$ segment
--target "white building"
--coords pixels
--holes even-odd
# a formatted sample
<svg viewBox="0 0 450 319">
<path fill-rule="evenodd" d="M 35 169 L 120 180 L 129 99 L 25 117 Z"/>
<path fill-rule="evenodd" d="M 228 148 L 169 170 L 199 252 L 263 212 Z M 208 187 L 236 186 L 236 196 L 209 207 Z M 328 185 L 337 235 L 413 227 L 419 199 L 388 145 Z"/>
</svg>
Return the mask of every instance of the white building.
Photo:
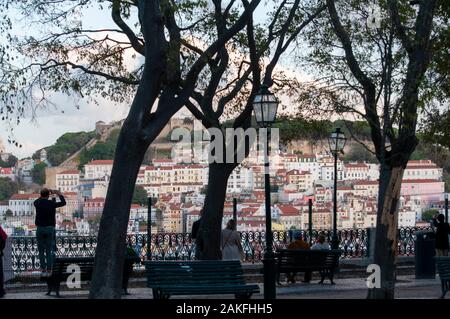
<svg viewBox="0 0 450 319">
<path fill-rule="evenodd" d="M 33 204 L 36 199 L 40 197 L 38 194 L 14 194 L 9 200 L 9 210 L 11 210 L 14 216 L 26 216 L 30 217 L 31 216 L 35 216 L 35 208 Z"/>
<path fill-rule="evenodd" d="M 344 179 L 347 180 L 364 180 L 368 179 L 369 175 L 369 167 L 367 164 L 363 163 L 348 163 L 344 164 Z"/>
<path fill-rule="evenodd" d="M 416 212 L 408 206 L 405 206 L 399 209 L 398 222 L 398 227 L 414 227 L 416 223 Z"/>
<path fill-rule="evenodd" d="M 35 165 L 35 161 L 33 159 L 29 158 L 24 158 L 26 159 L 19 160 L 17 163 L 18 177 L 19 175 L 20 180 L 27 184 L 31 184 L 32 182 L 31 171 Z"/>
<path fill-rule="evenodd" d="M 80 173 L 78 170 L 67 170 L 56 174 L 56 185 L 58 189 L 62 192 L 76 192 L 78 188 L 79 185 Z"/>
<path fill-rule="evenodd" d="M 234 169 L 228 180 L 227 189 L 227 193 L 238 193 L 244 191 L 249 191 L 253 189 L 253 170 L 244 166 L 240 165 Z"/>
<path fill-rule="evenodd" d="M 443 169 L 439 167 L 434 163 L 430 160 L 410 160 L 408 163 L 406 168 L 404 172 L 403 179 L 427 179 L 442 180 L 443 173 Z"/>
<path fill-rule="evenodd" d="M 100 179 L 105 177 L 106 176 L 110 177 L 111 175 L 113 164 L 113 160 L 93 160 L 85 165 L 85 179 Z"/>
</svg>

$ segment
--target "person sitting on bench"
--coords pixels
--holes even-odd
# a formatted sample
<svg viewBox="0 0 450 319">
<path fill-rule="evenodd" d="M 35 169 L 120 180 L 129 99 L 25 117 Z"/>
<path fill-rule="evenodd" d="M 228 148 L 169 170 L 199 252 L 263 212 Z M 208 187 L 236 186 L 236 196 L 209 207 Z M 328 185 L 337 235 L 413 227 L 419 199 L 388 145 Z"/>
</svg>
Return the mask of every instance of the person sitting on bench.
<svg viewBox="0 0 450 319">
<path fill-rule="evenodd" d="M 295 241 L 290 243 L 287 248 L 290 249 L 297 249 L 308 250 L 310 249 L 310 245 L 308 243 L 303 240 L 301 233 L 299 233 L 295 235 Z M 286 274 L 286 278 L 288 283 L 290 282 L 294 284 L 295 282 L 295 277 L 296 273 L 294 272 Z M 304 281 L 302 282 L 309 283 L 311 279 L 311 271 L 306 271 L 304 277 Z"/>
<path fill-rule="evenodd" d="M 312 244 L 311 250 L 329 250 L 331 249 L 330 245 L 326 242 L 326 238 L 325 235 L 321 234 L 322 235 L 319 235 L 317 239 L 315 244 L 313 246 Z"/>
</svg>

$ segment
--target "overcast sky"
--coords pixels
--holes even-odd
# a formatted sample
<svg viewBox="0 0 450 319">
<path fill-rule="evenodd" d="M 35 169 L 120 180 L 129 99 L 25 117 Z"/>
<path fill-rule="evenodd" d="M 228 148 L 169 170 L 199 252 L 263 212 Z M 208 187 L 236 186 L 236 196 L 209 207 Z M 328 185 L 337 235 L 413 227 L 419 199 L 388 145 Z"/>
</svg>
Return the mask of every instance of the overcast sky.
<svg viewBox="0 0 450 319">
<path fill-rule="evenodd" d="M 44 110 L 38 111 L 35 119 L 25 118 L 19 125 L 14 127 L 14 137 L 18 142 L 22 144 L 22 148 L 17 147 L 7 142 L 9 133 L 7 128 L 2 123 L 0 129 L 0 137 L 7 151 L 12 153 L 20 158 L 30 156 L 37 150 L 46 146 L 52 145 L 58 137 L 67 132 L 92 131 L 95 126 L 95 122 L 101 120 L 107 123 L 125 118 L 127 114 L 129 105 L 127 104 L 118 105 L 106 100 L 98 100 L 98 105 L 92 102 L 75 100 L 66 96 L 61 95 L 52 100 L 58 105 L 58 109 Z M 91 9 L 83 18 L 83 27 L 87 29 L 101 26 L 105 28 L 114 26 L 109 15 L 104 12 L 100 13 L 95 9 Z M 263 16 L 266 11 L 263 0 L 255 15 L 257 16 Z M 25 29 L 28 33 L 30 28 L 17 28 L 20 35 Z M 27 21 L 20 22 L 16 20 L 15 23 L 20 24 Z M 78 104 L 79 109 L 75 108 Z"/>
<path fill-rule="evenodd" d="M 20 158 L 32 155 L 37 150 L 43 147 L 51 145 L 55 142 L 58 137 L 67 132 L 92 131 L 95 127 L 95 122 L 102 120 L 108 122 L 122 119 L 126 117 L 128 110 L 128 105 L 117 105 L 105 100 L 98 100 L 98 105 L 92 102 L 76 100 L 62 95 L 52 99 L 58 105 L 58 109 L 42 110 L 38 111 L 35 120 L 28 118 L 24 119 L 19 125 L 14 127 L 14 136 L 18 142 L 22 144 L 22 148 L 19 148 L 7 142 L 8 138 L 8 132 L 2 123 L 0 129 L 0 136 L 7 151 L 12 153 Z M 100 14 L 96 9 L 92 9 L 87 13 L 83 19 L 83 26 L 86 28 L 93 28 L 99 25 L 112 28 L 111 17 L 104 12 Z M 78 104 L 79 109 L 75 108 Z"/>
</svg>

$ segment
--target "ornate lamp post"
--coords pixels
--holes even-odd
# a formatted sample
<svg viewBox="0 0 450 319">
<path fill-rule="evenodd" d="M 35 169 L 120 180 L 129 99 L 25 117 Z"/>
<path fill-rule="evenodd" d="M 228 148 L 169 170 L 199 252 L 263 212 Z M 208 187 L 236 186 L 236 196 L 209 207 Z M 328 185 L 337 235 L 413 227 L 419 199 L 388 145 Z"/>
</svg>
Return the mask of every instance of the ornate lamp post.
<svg viewBox="0 0 450 319">
<path fill-rule="evenodd" d="M 270 185 L 269 166 L 269 148 L 270 132 L 269 128 L 275 120 L 277 110 L 279 102 L 273 93 L 270 92 L 267 86 L 262 85 L 260 91 L 255 96 L 253 102 L 253 107 L 256 120 L 260 127 L 267 128 L 267 136 L 264 155 L 265 177 L 265 203 L 266 225 L 266 247 L 263 261 L 264 269 L 264 299 L 276 299 L 275 264 L 273 249 L 273 239 L 271 213 Z"/>
<path fill-rule="evenodd" d="M 331 244 L 332 249 L 339 249 L 339 240 L 337 234 L 337 181 L 338 177 L 337 176 L 337 164 L 338 154 L 343 151 L 347 140 L 344 134 L 339 128 L 335 128 L 337 129 L 332 133 L 328 139 L 329 146 L 330 150 L 334 157 L 334 178 L 333 201 L 333 234 Z"/>
</svg>

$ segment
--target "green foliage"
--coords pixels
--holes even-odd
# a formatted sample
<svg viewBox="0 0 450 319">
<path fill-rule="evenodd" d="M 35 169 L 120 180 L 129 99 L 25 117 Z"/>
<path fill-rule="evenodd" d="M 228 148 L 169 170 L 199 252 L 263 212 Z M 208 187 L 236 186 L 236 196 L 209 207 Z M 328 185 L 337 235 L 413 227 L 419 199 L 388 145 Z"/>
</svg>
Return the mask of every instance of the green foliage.
<svg viewBox="0 0 450 319">
<path fill-rule="evenodd" d="M 3 161 L 0 157 L 0 167 L 7 168 L 15 166 L 18 160 L 14 155 L 10 155 L 8 159 L 5 161 Z"/>
<path fill-rule="evenodd" d="M 349 152 L 345 153 L 344 158 L 343 156 L 344 161 L 354 161 L 363 162 L 376 163 L 377 161 L 376 157 L 373 153 L 369 152 L 366 148 L 359 143 L 353 143 L 351 147 Z"/>
<path fill-rule="evenodd" d="M 442 112 L 438 109 L 429 113 L 423 122 L 421 128 L 423 139 L 427 142 L 437 144 L 450 150 L 450 108 Z"/>
<path fill-rule="evenodd" d="M 143 187 L 139 186 L 136 186 L 134 192 L 132 200 L 133 205 L 134 204 L 138 204 L 143 206 L 147 204 L 147 198 L 148 196 L 146 191 Z"/>
<path fill-rule="evenodd" d="M 280 140 L 283 144 L 293 140 L 302 139 L 308 139 L 317 140 L 322 139 L 327 137 L 331 131 L 331 123 L 325 120 L 321 121 L 307 120 L 301 117 L 280 116 L 277 121 L 273 126 L 280 129 Z"/>
<path fill-rule="evenodd" d="M 80 153 L 79 158 L 79 168 L 83 167 L 87 163 L 92 160 L 99 160 L 112 159 L 114 158 L 115 150 L 120 130 L 121 129 L 116 129 L 111 132 L 109 137 L 104 142 L 102 141 L 97 142 L 95 145 L 88 149 L 84 148 Z"/>
<path fill-rule="evenodd" d="M 6 200 L 10 198 L 13 194 L 17 193 L 19 189 L 19 186 L 17 182 L 13 181 L 9 178 L 2 177 L 1 179 L 0 177 L 0 201 Z"/>
<path fill-rule="evenodd" d="M 432 219 L 436 214 L 439 214 L 439 211 L 434 209 L 429 209 L 431 210 L 426 210 L 426 211 L 422 213 L 422 220 L 424 221 L 428 221 Z"/>
<path fill-rule="evenodd" d="M 306 119 L 302 117 L 282 116 L 277 119 L 277 121 L 273 126 L 280 129 L 280 139 L 282 143 L 285 143 L 293 140 L 304 139 L 312 140 L 313 141 L 323 139 L 327 139 L 331 132 L 338 127 L 341 128 L 345 135 L 350 139 L 352 135 L 356 138 L 363 141 L 370 140 L 370 128 L 366 121 L 358 121 L 348 122 L 350 121 L 337 120 L 333 122 L 328 120 L 322 120 Z"/>
<path fill-rule="evenodd" d="M 41 185 L 45 184 L 46 175 L 45 174 L 45 169 L 47 166 L 47 164 L 43 163 L 38 163 L 40 164 L 36 164 L 31 171 L 31 174 L 33 182 L 39 185 Z"/>
<path fill-rule="evenodd" d="M 78 151 L 80 149 L 94 137 L 95 137 L 95 132 L 78 132 L 76 133 L 67 133 L 58 138 L 55 144 L 51 146 L 46 148 L 47 153 L 47 157 L 52 166 L 57 166 L 67 159 L 71 155 Z M 33 155 L 33 158 L 38 158 L 40 150 Z"/>
<path fill-rule="evenodd" d="M 450 193 L 450 172 L 449 174 L 450 166 L 449 168 L 448 166 L 446 171 L 444 171 L 443 175 L 443 179 L 445 183 L 445 192 L 446 192 Z"/>
</svg>

